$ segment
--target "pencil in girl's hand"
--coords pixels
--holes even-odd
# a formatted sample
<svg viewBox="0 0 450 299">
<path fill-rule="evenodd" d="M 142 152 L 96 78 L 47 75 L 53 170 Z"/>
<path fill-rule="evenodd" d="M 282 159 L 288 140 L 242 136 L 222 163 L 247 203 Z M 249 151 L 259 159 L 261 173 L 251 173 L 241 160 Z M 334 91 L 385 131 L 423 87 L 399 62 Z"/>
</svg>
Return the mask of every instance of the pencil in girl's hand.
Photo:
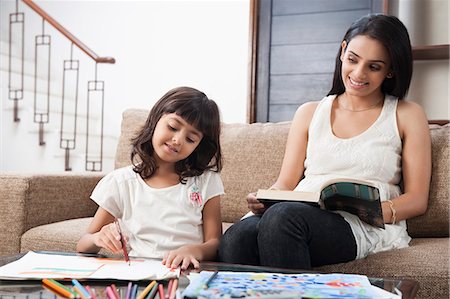
<svg viewBox="0 0 450 299">
<path fill-rule="evenodd" d="M 128 262 L 129 265 L 131 265 L 129 257 L 127 250 L 127 246 L 126 239 L 125 239 L 123 234 L 122 233 L 119 223 L 117 219 L 114 220 L 114 221 L 117 228 L 119 232 L 121 240 L 123 253 L 124 255 L 125 261 Z"/>
</svg>

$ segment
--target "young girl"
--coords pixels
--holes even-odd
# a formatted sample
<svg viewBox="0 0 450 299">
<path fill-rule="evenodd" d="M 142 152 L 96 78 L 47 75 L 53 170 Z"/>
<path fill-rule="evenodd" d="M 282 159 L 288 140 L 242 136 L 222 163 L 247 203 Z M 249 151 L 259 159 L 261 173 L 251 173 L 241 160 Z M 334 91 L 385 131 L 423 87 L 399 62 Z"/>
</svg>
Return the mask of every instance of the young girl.
<svg viewBox="0 0 450 299">
<path fill-rule="evenodd" d="M 412 56 L 409 36 L 406 28 L 396 17 L 383 15 L 369 15 L 358 20 L 348 29 L 339 48 L 332 87 L 328 95 L 321 101 L 306 103 L 298 108 L 291 125 L 281 170 L 273 189 L 318 192 L 322 184 L 332 178 L 354 178 L 371 181 L 379 187 L 385 226 L 385 230 L 363 223 L 357 216 L 343 211 L 331 212 L 300 203 L 277 203 L 266 210 L 253 194 L 249 194 L 247 200 L 253 215 L 235 224 L 226 231 L 219 249 L 220 260 L 227 262 L 304 269 L 363 258 L 369 254 L 407 246 L 410 240 L 406 228 L 406 220 L 426 212 L 431 172 L 431 144 L 426 115 L 420 106 L 410 101 L 403 100 L 409 87 L 412 74 Z M 399 186 L 402 178 L 403 190 Z"/>
<path fill-rule="evenodd" d="M 199 260 L 214 260 L 222 231 L 220 209 L 220 195 L 224 194 L 223 184 L 218 173 L 222 168 L 220 141 L 220 117 L 217 105 L 203 93 L 187 86 L 170 90 L 152 108 L 144 126 L 132 142 L 131 160 L 133 165 L 118 169 L 107 175 L 98 183 L 91 196 L 99 207 L 86 233 L 77 243 L 77 251 L 82 252 L 95 253 L 104 248 L 114 253 L 119 253 L 122 249 L 122 241 L 115 220 L 119 219 L 121 229 L 127 237 L 131 256 L 155 258 L 163 258 L 163 264 L 171 268 L 180 267 L 185 270 L 191 263 L 195 268 L 199 267 Z"/>
</svg>

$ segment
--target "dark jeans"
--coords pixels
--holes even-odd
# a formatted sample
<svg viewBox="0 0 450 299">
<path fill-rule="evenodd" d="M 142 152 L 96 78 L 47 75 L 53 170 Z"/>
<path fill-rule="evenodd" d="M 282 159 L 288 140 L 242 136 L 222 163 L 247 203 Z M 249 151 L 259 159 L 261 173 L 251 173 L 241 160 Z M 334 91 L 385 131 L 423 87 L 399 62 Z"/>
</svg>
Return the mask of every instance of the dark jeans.
<svg viewBox="0 0 450 299">
<path fill-rule="evenodd" d="M 263 215 L 257 215 L 249 217 L 236 223 L 227 230 L 222 238 L 219 248 L 219 260 L 223 262 L 266 266 L 286 268 L 307 269 L 318 266 L 354 260 L 356 256 L 357 248 L 354 236 L 349 224 L 338 214 L 330 212 L 308 204 L 286 202 L 276 204 L 267 209 Z"/>
</svg>

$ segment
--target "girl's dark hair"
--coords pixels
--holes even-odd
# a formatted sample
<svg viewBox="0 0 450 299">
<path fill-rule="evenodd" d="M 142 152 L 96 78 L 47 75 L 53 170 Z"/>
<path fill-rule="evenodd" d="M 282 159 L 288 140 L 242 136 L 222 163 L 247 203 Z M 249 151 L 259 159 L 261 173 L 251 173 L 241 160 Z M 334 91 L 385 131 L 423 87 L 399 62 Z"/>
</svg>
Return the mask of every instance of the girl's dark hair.
<svg viewBox="0 0 450 299">
<path fill-rule="evenodd" d="M 209 99 L 203 92 L 189 87 L 178 87 L 167 92 L 152 108 L 144 126 L 138 134 L 132 141 L 131 160 L 134 166 L 133 170 L 140 175 L 144 179 L 149 178 L 156 172 L 157 164 L 154 156 L 154 149 L 152 143 L 152 139 L 156 125 L 162 116 L 165 114 L 175 113 L 202 133 L 203 137 L 201 141 L 194 151 L 188 157 L 175 163 L 175 170 L 180 177 L 180 181 L 184 183 L 186 178 L 200 175 L 206 170 L 220 171 L 222 167 L 222 162 L 220 140 L 220 115 L 218 107 L 214 101 Z"/>
<path fill-rule="evenodd" d="M 385 78 L 381 87 L 381 91 L 385 94 L 389 94 L 398 97 L 400 100 L 404 98 L 409 88 L 412 75 L 413 65 L 411 45 L 408 31 L 402 22 L 394 16 L 378 14 L 371 14 L 363 17 L 354 22 L 347 31 L 343 39 L 348 45 L 353 38 L 360 35 L 364 35 L 377 40 L 382 43 L 387 50 L 391 61 L 391 70 L 394 75 L 392 78 Z M 341 54 L 341 44 L 336 59 L 336 61 L 332 87 L 328 95 L 338 94 L 337 95 L 344 93 L 345 89 L 342 78 L 341 71 L 342 67 Z"/>
</svg>

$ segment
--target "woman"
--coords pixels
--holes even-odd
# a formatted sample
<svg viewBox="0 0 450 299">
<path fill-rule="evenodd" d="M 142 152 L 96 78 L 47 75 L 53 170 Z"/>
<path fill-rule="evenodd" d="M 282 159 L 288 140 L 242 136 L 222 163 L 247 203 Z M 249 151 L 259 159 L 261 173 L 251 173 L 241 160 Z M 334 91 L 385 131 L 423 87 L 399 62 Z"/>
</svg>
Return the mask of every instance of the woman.
<svg viewBox="0 0 450 299">
<path fill-rule="evenodd" d="M 247 195 L 248 205 L 253 214 L 232 226 L 223 236 L 219 250 L 219 259 L 225 262 L 302 269 L 359 259 L 373 253 L 408 246 L 410 239 L 406 230 L 406 219 L 422 214 L 426 211 L 431 173 L 431 142 L 425 113 L 419 105 L 403 100 L 409 87 L 412 75 L 412 56 L 409 36 L 406 28 L 396 17 L 383 15 L 368 15 L 354 22 L 344 36 L 337 56 L 333 84 L 328 96 L 318 102 L 305 103 L 296 111 L 288 137 L 285 154 L 279 176 L 271 189 L 318 192 L 322 183 L 330 179 L 347 177 L 370 181 L 378 186 L 380 191 L 385 229 L 374 227 L 362 222 L 358 217 L 343 211 L 329 212 L 303 203 L 278 203 L 267 209 L 256 198 L 254 193 Z M 402 180 L 403 194 L 398 186 Z"/>
</svg>

